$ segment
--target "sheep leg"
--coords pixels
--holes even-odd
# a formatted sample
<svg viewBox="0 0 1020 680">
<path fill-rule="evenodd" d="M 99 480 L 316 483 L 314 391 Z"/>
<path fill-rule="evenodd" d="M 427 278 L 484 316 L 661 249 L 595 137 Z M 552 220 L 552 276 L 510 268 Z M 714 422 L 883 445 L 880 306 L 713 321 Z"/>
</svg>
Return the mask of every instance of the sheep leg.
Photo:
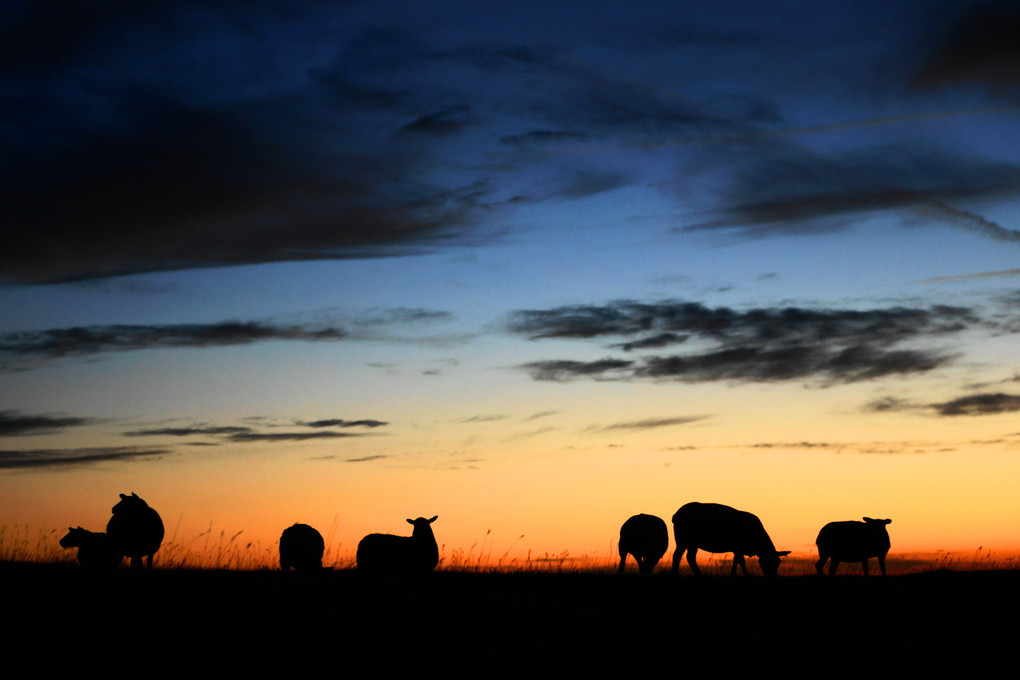
<svg viewBox="0 0 1020 680">
<path fill-rule="evenodd" d="M 745 576 L 748 574 L 744 557 L 741 553 L 734 553 L 734 559 L 731 571 L 731 576 L 735 576 L 737 570 L 738 564 L 742 571 Z"/>
<path fill-rule="evenodd" d="M 861 561 L 862 566 L 863 576 L 869 576 L 868 560 L 867 558 Z"/>
<path fill-rule="evenodd" d="M 830 564 L 830 568 L 829 572 L 830 576 L 835 576 L 839 562 L 837 559 L 833 558 Z"/>
<path fill-rule="evenodd" d="M 672 568 L 672 574 L 679 574 L 679 564 L 682 557 L 685 551 L 685 549 L 678 546 L 673 555 Z"/>
<path fill-rule="evenodd" d="M 623 574 L 625 570 L 625 566 L 627 553 L 625 553 L 621 556 L 618 573 Z"/>
<path fill-rule="evenodd" d="M 886 576 L 885 554 L 877 556 L 880 569 L 881 575 Z"/>
<path fill-rule="evenodd" d="M 815 564 L 818 575 L 823 575 L 825 563 L 827 562 L 828 558 L 827 556 L 821 555 L 819 560 Z"/>
<path fill-rule="evenodd" d="M 696 576 L 701 576 L 701 572 L 696 563 L 696 555 L 698 550 L 696 546 L 689 546 L 687 549 L 687 561 L 692 572 Z"/>
</svg>

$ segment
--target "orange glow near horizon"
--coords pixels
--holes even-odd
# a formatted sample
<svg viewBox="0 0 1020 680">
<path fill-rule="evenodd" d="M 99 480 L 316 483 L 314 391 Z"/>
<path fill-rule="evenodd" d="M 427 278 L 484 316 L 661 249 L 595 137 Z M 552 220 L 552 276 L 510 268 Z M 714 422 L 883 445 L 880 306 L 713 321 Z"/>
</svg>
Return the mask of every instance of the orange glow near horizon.
<svg viewBox="0 0 1020 680">
<path fill-rule="evenodd" d="M 263 555 L 272 563 L 280 531 L 297 521 L 313 525 L 327 538 L 327 551 L 340 565 L 351 562 L 359 538 L 373 532 L 409 534 L 405 518 L 440 515 L 433 528 L 447 564 L 497 565 L 565 555 L 587 562 L 614 564 L 619 527 L 628 516 L 644 511 L 668 520 L 679 505 L 691 500 L 726 503 L 759 515 L 778 549 L 792 550 L 794 558 L 810 559 L 818 529 L 826 522 L 870 516 L 891 518 L 892 556 L 913 553 L 962 557 L 987 553 L 1003 563 L 1017 552 L 1020 512 L 1013 499 L 1012 481 L 1020 477 L 1020 465 L 1012 452 L 985 448 L 949 453 L 858 454 L 792 447 L 750 448 L 722 447 L 680 451 L 640 444 L 610 445 L 593 441 L 583 448 L 525 448 L 452 466 L 421 460 L 336 463 L 310 447 L 293 447 L 304 464 L 294 466 L 292 457 L 239 452 L 181 464 L 173 459 L 89 470 L 7 474 L 7 499 L 1 523 L 57 532 L 71 525 L 102 531 L 118 493 L 137 492 L 161 513 L 166 527 L 166 546 L 203 564 L 221 560 L 224 549 Z M 975 455 L 983 458 L 981 467 L 971 464 Z"/>
</svg>

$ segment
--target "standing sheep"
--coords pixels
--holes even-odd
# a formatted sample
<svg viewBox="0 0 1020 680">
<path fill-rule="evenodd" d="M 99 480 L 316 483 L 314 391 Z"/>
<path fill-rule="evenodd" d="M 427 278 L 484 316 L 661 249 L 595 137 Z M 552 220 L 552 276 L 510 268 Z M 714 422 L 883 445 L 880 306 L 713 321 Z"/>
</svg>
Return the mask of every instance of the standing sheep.
<svg viewBox="0 0 1020 680">
<path fill-rule="evenodd" d="M 292 568 L 299 571 L 304 570 L 316 570 L 322 568 L 322 559 L 324 551 L 324 541 L 320 533 L 310 525 L 296 523 L 283 531 L 279 545 L 281 570 L 288 571 Z"/>
<path fill-rule="evenodd" d="M 120 494 L 121 501 L 112 508 L 113 515 L 107 526 L 107 533 L 115 551 L 131 560 L 131 569 L 142 569 L 142 557 L 146 558 L 147 567 L 151 570 L 153 556 L 160 546 L 164 536 L 164 525 L 158 513 L 142 499 L 132 492 L 131 496 Z"/>
<path fill-rule="evenodd" d="M 122 562 L 122 556 L 113 549 L 107 534 L 86 530 L 79 526 L 75 528 L 69 526 L 69 531 L 59 542 L 60 546 L 64 548 L 77 547 L 77 559 L 81 567 L 86 570 L 99 572 L 116 570 Z"/>
<path fill-rule="evenodd" d="M 622 526 L 620 531 L 619 548 L 620 560 L 619 573 L 624 573 L 627 554 L 633 555 L 638 564 L 640 574 L 650 574 L 668 548 L 668 530 L 664 521 L 656 516 L 645 514 L 639 514 L 629 518 Z"/>
<path fill-rule="evenodd" d="M 356 555 L 357 568 L 364 571 L 398 573 L 429 572 L 438 565 L 438 546 L 431 525 L 439 516 L 435 516 L 430 519 L 420 518 L 405 520 L 414 527 L 410 537 L 387 534 L 368 534 L 359 543 Z"/>
<path fill-rule="evenodd" d="M 744 556 L 758 556 L 759 565 L 766 577 L 776 577 L 782 556 L 788 555 L 790 551 L 777 551 L 758 517 L 748 512 L 738 510 L 721 504 L 692 502 L 684 505 L 672 517 L 676 546 L 673 558 L 672 570 L 674 574 L 679 573 L 679 563 L 686 550 L 688 563 L 694 575 L 699 577 L 701 573 L 695 561 L 698 549 L 716 553 L 733 552 L 734 558 L 731 575 L 735 575 L 738 565 L 747 576 Z"/>
<path fill-rule="evenodd" d="M 863 574 L 868 575 L 868 558 L 877 557 L 881 573 L 886 576 L 885 558 L 890 548 L 890 541 L 886 526 L 891 523 L 891 519 L 874 519 L 865 516 L 862 521 L 841 521 L 828 523 L 820 531 L 816 540 L 820 558 L 816 564 L 817 573 L 822 576 L 825 563 L 831 558 L 829 573 L 835 575 L 840 561 L 861 562 Z"/>
</svg>

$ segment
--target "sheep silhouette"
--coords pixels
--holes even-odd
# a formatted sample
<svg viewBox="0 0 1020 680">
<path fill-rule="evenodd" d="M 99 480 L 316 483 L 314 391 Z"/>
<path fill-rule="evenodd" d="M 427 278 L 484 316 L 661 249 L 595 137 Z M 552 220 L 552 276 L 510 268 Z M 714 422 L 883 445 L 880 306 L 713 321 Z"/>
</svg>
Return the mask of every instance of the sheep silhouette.
<svg viewBox="0 0 1020 680">
<path fill-rule="evenodd" d="M 324 542 L 320 533 L 312 527 L 305 524 L 296 523 L 283 531 L 279 543 L 281 569 L 285 571 L 293 570 L 314 570 L 322 568 L 322 558 L 324 551 Z"/>
<path fill-rule="evenodd" d="M 715 553 L 733 552 L 734 558 L 731 575 L 735 575 L 738 565 L 746 576 L 747 572 L 744 556 L 758 556 L 759 565 L 766 577 L 776 577 L 782 556 L 788 555 L 790 551 L 776 551 L 774 545 L 757 516 L 722 504 L 692 502 L 681 507 L 672 517 L 676 547 L 673 557 L 672 570 L 675 575 L 679 572 L 679 562 L 686 550 L 688 563 L 694 575 L 702 575 L 696 564 L 697 549 Z"/>
<path fill-rule="evenodd" d="M 369 572 L 404 573 L 427 572 L 433 570 L 438 564 L 438 547 L 431 525 L 439 516 L 435 516 L 430 519 L 420 518 L 405 520 L 414 526 L 411 537 L 376 533 L 365 536 L 359 543 L 356 554 L 357 569 Z"/>
<path fill-rule="evenodd" d="M 58 542 L 62 548 L 77 548 L 77 561 L 83 569 L 96 572 L 116 570 L 120 565 L 123 558 L 112 546 L 107 533 L 93 532 L 79 527 L 69 527 L 69 532 Z"/>
<path fill-rule="evenodd" d="M 164 525 L 158 513 L 133 492 L 130 496 L 120 494 L 121 500 L 112 509 L 113 515 L 107 524 L 107 533 L 114 549 L 121 555 L 130 558 L 132 569 L 142 569 L 142 558 L 146 557 L 146 566 L 151 569 L 154 555 L 161 545 L 164 535 Z"/>
<path fill-rule="evenodd" d="M 829 574 L 835 576 L 839 562 L 861 562 L 863 574 L 868 575 L 868 559 L 876 556 L 882 576 L 886 575 L 885 559 L 890 547 L 890 541 L 886 526 L 891 523 L 891 519 L 874 519 L 865 516 L 862 521 L 841 521 L 828 523 L 821 529 L 816 540 L 819 556 L 816 569 L 821 576 L 826 561 L 831 559 Z"/>
<path fill-rule="evenodd" d="M 665 521 L 656 516 L 645 514 L 639 514 L 631 517 L 623 524 L 620 531 L 619 548 L 620 560 L 619 573 L 624 573 L 627 554 L 633 555 L 638 564 L 640 574 L 650 574 L 668 548 L 668 530 Z"/>
</svg>

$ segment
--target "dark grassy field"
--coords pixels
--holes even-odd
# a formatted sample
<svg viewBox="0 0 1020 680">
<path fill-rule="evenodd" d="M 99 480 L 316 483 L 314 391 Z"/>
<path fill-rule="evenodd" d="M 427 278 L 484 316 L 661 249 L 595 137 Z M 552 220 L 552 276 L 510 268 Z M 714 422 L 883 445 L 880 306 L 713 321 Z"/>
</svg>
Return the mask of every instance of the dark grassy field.
<svg viewBox="0 0 1020 680">
<path fill-rule="evenodd" d="M 303 672 L 332 675 L 405 675 L 427 669 L 442 676 L 525 675 L 543 677 L 625 673 L 681 675 L 705 671 L 721 677 L 742 674 L 775 677 L 944 677 L 951 674 L 982 675 L 1015 664 L 1020 572 L 937 572 L 887 577 L 708 577 L 704 578 L 573 573 L 485 574 L 438 572 L 400 581 L 371 578 L 353 571 L 306 573 L 161 570 L 91 576 L 70 565 L 0 564 L 4 596 L 2 638 L 6 667 L 46 672 L 87 668 L 196 675 Z"/>
</svg>

